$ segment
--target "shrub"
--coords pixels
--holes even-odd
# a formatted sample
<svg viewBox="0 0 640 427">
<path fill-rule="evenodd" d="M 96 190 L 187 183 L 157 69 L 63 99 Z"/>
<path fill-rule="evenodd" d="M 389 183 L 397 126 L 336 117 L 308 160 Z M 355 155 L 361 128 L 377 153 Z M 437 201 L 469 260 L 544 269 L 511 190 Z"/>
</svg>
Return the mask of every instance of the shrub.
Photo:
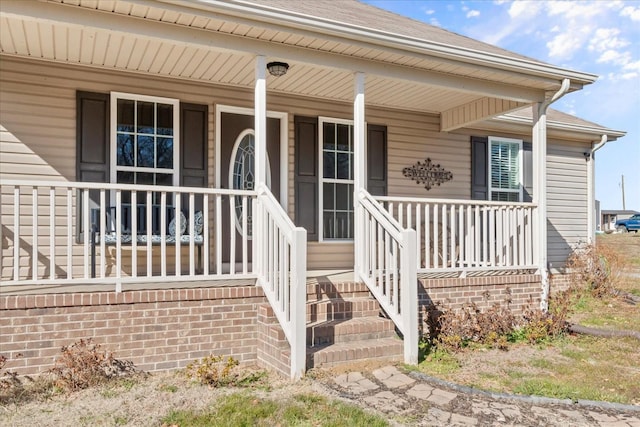
<svg viewBox="0 0 640 427">
<path fill-rule="evenodd" d="M 239 362 L 231 356 L 226 358 L 222 356 L 211 355 L 191 363 L 186 368 L 186 374 L 188 377 L 196 380 L 202 384 L 214 387 L 233 386 L 247 386 L 260 381 L 266 375 L 264 371 L 252 372 L 242 372 L 239 367 Z"/>
<path fill-rule="evenodd" d="M 83 339 L 61 349 L 62 354 L 56 361 L 55 365 L 50 371 L 56 378 L 55 382 L 58 387 L 70 391 L 82 389 L 101 384 L 111 379 L 132 375 L 137 373 L 132 362 L 115 359 L 112 353 L 101 350 L 101 345 L 96 343 L 90 338 L 85 340 Z"/>
<path fill-rule="evenodd" d="M 608 246 L 602 245 L 586 244 L 588 245 L 581 245 L 573 251 L 567 261 L 567 268 L 570 273 L 571 286 L 580 289 L 586 288 L 591 291 L 594 296 L 599 297 L 612 293 L 615 287 L 619 285 L 622 278 L 625 265 L 625 261 L 619 252 Z"/>
</svg>

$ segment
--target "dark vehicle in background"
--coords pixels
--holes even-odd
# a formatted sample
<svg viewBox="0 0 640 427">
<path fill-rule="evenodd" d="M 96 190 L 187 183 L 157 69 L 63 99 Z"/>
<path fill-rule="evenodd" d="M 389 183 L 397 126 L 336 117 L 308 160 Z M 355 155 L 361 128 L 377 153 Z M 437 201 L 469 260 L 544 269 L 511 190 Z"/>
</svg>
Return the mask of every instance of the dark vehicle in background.
<svg viewBox="0 0 640 427">
<path fill-rule="evenodd" d="M 625 232 L 634 231 L 637 233 L 640 228 L 640 214 L 635 214 L 629 218 L 616 221 L 615 225 L 615 229 L 619 232 Z"/>
</svg>

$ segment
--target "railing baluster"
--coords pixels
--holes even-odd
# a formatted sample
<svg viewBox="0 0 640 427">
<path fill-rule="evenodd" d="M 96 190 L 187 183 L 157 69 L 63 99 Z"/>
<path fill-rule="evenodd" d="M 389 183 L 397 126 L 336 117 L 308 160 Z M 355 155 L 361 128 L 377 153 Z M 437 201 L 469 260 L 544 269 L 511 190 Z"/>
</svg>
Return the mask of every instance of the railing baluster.
<svg viewBox="0 0 640 427">
<path fill-rule="evenodd" d="M 416 233 L 416 239 L 417 261 L 417 268 L 419 268 L 423 265 L 422 262 L 421 239 L 422 222 L 421 219 L 422 207 L 421 203 L 415 203 L 416 227 L 415 226 Z"/>
<path fill-rule="evenodd" d="M 458 228 L 459 226 L 458 235 L 458 243 L 459 261 L 458 266 L 461 268 L 466 267 L 468 260 L 466 255 L 465 234 L 464 205 L 460 204 L 458 207 Z"/>
<path fill-rule="evenodd" d="M 425 203 L 424 213 L 425 211 L 425 227 L 424 246 L 425 268 L 428 269 L 431 267 L 430 259 L 431 257 L 430 234 L 431 230 L 430 213 L 430 205 Z"/>
<path fill-rule="evenodd" d="M 177 191 L 174 195 L 175 201 L 175 217 L 174 215 L 175 223 L 175 276 L 180 278 L 181 274 L 181 242 L 182 234 L 181 236 L 182 222 L 182 209 L 181 205 L 182 193 Z"/>
<path fill-rule="evenodd" d="M 209 195 L 205 193 L 203 196 L 203 261 L 203 273 L 205 276 L 209 276 L 209 247 L 210 243 L 209 210 Z M 245 226 L 245 237 L 247 232 Z M 242 272 L 247 273 L 247 270 Z"/>
<path fill-rule="evenodd" d="M 67 190 L 67 199 L 66 197 L 67 205 L 66 215 L 67 219 L 67 279 L 73 279 L 73 225 L 72 220 L 73 216 L 72 214 L 73 190 L 69 187 Z"/>
<path fill-rule="evenodd" d="M 242 196 L 242 231 L 241 235 L 242 243 L 242 273 L 246 275 L 248 268 L 248 250 L 247 221 L 248 212 L 247 207 L 247 196 Z"/>
<path fill-rule="evenodd" d="M 188 199 L 189 207 L 189 217 L 188 221 L 189 233 L 189 274 L 194 277 L 195 273 L 195 226 L 194 222 L 195 212 L 195 195 L 192 191 L 188 194 L 189 200 Z"/>
<path fill-rule="evenodd" d="M 442 268 L 446 268 L 448 264 L 448 232 L 447 209 L 447 205 L 443 203 L 442 208 L 442 243 L 441 241 L 442 249 Z"/>
<path fill-rule="evenodd" d="M 116 277 L 118 281 L 121 277 L 122 264 L 121 259 L 122 253 L 122 223 L 123 217 L 121 198 L 121 190 L 117 189 L 115 194 L 116 198 L 116 213 L 115 211 L 116 219 L 115 225 L 116 227 Z"/>
<path fill-rule="evenodd" d="M 474 211 L 475 242 L 474 246 L 475 246 L 474 252 L 475 256 L 475 266 L 481 266 L 481 251 L 482 243 L 480 239 L 481 233 L 481 227 L 479 206 L 480 205 L 476 205 Z"/>
<path fill-rule="evenodd" d="M 491 266 L 496 266 L 497 262 L 496 261 L 496 243 L 497 245 L 496 227 L 497 209 L 494 205 L 490 208 L 489 225 L 489 246 L 490 258 L 489 256 Z"/>
<path fill-rule="evenodd" d="M 33 217 L 32 224 L 32 278 L 35 282 L 38 278 L 38 187 L 34 186 L 32 189 L 32 215 Z"/>
<path fill-rule="evenodd" d="M 450 216 L 450 256 L 451 260 L 450 264 L 452 268 L 456 267 L 457 258 L 456 247 L 456 225 L 455 204 L 451 204 L 449 216 Z"/>
<path fill-rule="evenodd" d="M 400 313 L 399 300 L 399 279 L 398 258 L 399 254 L 398 247 L 398 243 L 394 240 L 390 243 L 392 243 L 392 252 L 391 256 L 393 276 L 392 305 L 395 311 L 395 315 Z"/>
<path fill-rule="evenodd" d="M 99 217 L 100 249 L 100 277 L 105 279 L 106 275 L 106 256 L 105 252 L 106 222 L 106 195 L 104 189 L 100 189 L 100 205 L 98 213 Z"/>
<path fill-rule="evenodd" d="M 56 243 L 56 236 L 55 227 L 56 229 L 55 218 L 56 213 L 55 210 L 55 200 L 56 194 L 55 187 L 51 186 L 50 189 L 49 202 L 50 200 L 49 211 L 50 215 L 49 222 L 50 233 L 49 252 L 49 279 L 53 280 L 56 277 L 55 272 L 55 265 L 56 267 L 55 259 L 56 251 L 55 247 Z M 0 242 L 2 241 L 1 234 L 1 229 L 0 232 Z M 0 264 L 1 266 L 1 259 Z"/>
<path fill-rule="evenodd" d="M 216 241 L 215 245 L 216 261 L 216 274 L 221 276 L 222 272 L 222 202 L 220 194 L 216 194 L 215 199 L 215 204 L 216 206 L 215 210 L 216 214 L 215 229 L 215 237 Z M 232 218 L 230 218 L 231 223 Z"/>
<path fill-rule="evenodd" d="M 137 246 L 138 224 L 138 214 L 137 191 L 132 189 L 131 194 L 131 205 L 130 209 L 131 221 L 131 231 L 130 229 L 131 237 L 131 277 L 136 278 L 137 276 Z"/>
<path fill-rule="evenodd" d="M 487 267 L 488 255 L 488 206 L 483 206 L 481 211 L 482 219 L 482 255 L 483 253 L 482 260 L 483 266 Z"/>
<path fill-rule="evenodd" d="M 161 273 L 160 273 L 163 278 L 167 276 L 167 255 L 166 246 L 167 224 L 167 192 L 162 190 L 160 197 L 160 232 L 161 240 L 160 244 L 161 260 Z"/>
<path fill-rule="evenodd" d="M 146 238 L 147 242 L 146 247 L 147 254 L 146 255 L 146 277 L 152 277 L 153 273 L 153 266 L 152 259 L 153 255 L 152 248 L 153 208 L 153 193 L 150 191 L 146 191 Z"/>
<path fill-rule="evenodd" d="M 13 266 L 13 276 L 15 281 L 20 280 L 20 238 L 21 240 L 20 231 L 21 224 L 20 221 L 20 187 L 16 186 L 14 189 L 14 243 Z"/>
<path fill-rule="evenodd" d="M 439 260 L 439 239 L 440 229 L 438 216 L 439 214 L 439 205 L 434 203 L 433 208 L 433 267 L 437 269 L 440 265 Z"/>
</svg>

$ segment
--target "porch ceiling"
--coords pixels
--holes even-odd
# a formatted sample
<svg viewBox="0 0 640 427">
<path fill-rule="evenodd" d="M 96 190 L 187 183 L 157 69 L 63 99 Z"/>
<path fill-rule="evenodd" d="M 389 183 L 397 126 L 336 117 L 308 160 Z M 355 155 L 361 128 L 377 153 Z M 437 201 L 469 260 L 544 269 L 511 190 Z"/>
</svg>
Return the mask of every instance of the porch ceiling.
<svg viewBox="0 0 640 427">
<path fill-rule="evenodd" d="M 553 81 L 541 78 L 526 77 L 509 71 L 499 72 L 421 55 L 402 54 L 362 44 L 349 43 L 330 36 L 323 38 L 313 34 L 289 32 L 265 23 L 257 23 L 220 14 L 207 13 L 171 4 L 132 1 L 52 0 L 42 3 L 4 1 L 0 17 L 0 53 L 10 55 L 242 87 L 253 87 L 255 53 L 266 53 L 269 60 L 286 60 L 291 66 L 286 76 L 276 78 L 268 75 L 268 91 L 349 102 L 353 100 L 353 71 L 367 72 L 366 95 L 367 105 L 439 113 L 460 109 L 486 99 L 509 100 L 502 109 L 491 111 L 490 116 L 506 112 L 532 101 L 543 99 L 545 90 L 553 90 Z"/>
</svg>

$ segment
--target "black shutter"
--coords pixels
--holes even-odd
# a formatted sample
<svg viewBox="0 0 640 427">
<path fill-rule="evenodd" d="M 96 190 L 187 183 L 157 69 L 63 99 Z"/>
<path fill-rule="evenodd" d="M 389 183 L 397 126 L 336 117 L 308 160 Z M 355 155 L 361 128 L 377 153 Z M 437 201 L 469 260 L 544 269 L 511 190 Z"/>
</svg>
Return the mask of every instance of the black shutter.
<svg viewBox="0 0 640 427">
<path fill-rule="evenodd" d="M 295 132 L 295 165 L 294 180 L 295 202 L 295 222 L 297 226 L 305 227 L 308 241 L 318 241 L 318 160 L 317 156 L 318 150 L 318 120 L 314 117 L 294 116 Z"/>
<path fill-rule="evenodd" d="M 207 146 L 208 136 L 208 106 L 198 104 L 180 103 L 180 185 L 187 187 L 196 187 L 205 188 L 208 186 L 207 172 L 207 166 L 208 150 Z M 203 210 L 203 198 L 200 196 L 195 199 L 195 211 Z M 181 201 L 182 209 L 186 212 L 188 208 L 188 198 L 184 195 Z"/>
<path fill-rule="evenodd" d="M 109 105 L 110 101 L 109 94 L 84 92 L 78 91 L 77 95 L 76 110 L 77 115 L 76 126 L 76 180 L 82 182 L 109 182 Z"/>
<path fill-rule="evenodd" d="M 527 142 L 523 142 L 523 188 L 523 202 L 532 202 L 533 190 L 533 170 L 532 147 L 532 143 Z"/>
<path fill-rule="evenodd" d="M 386 126 L 374 125 L 369 125 L 367 131 L 368 132 L 367 139 L 367 189 L 369 193 L 375 196 L 387 196 L 387 130 Z"/>
<path fill-rule="evenodd" d="M 475 200 L 488 200 L 488 137 L 479 137 L 471 136 L 471 198 Z"/>
</svg>

